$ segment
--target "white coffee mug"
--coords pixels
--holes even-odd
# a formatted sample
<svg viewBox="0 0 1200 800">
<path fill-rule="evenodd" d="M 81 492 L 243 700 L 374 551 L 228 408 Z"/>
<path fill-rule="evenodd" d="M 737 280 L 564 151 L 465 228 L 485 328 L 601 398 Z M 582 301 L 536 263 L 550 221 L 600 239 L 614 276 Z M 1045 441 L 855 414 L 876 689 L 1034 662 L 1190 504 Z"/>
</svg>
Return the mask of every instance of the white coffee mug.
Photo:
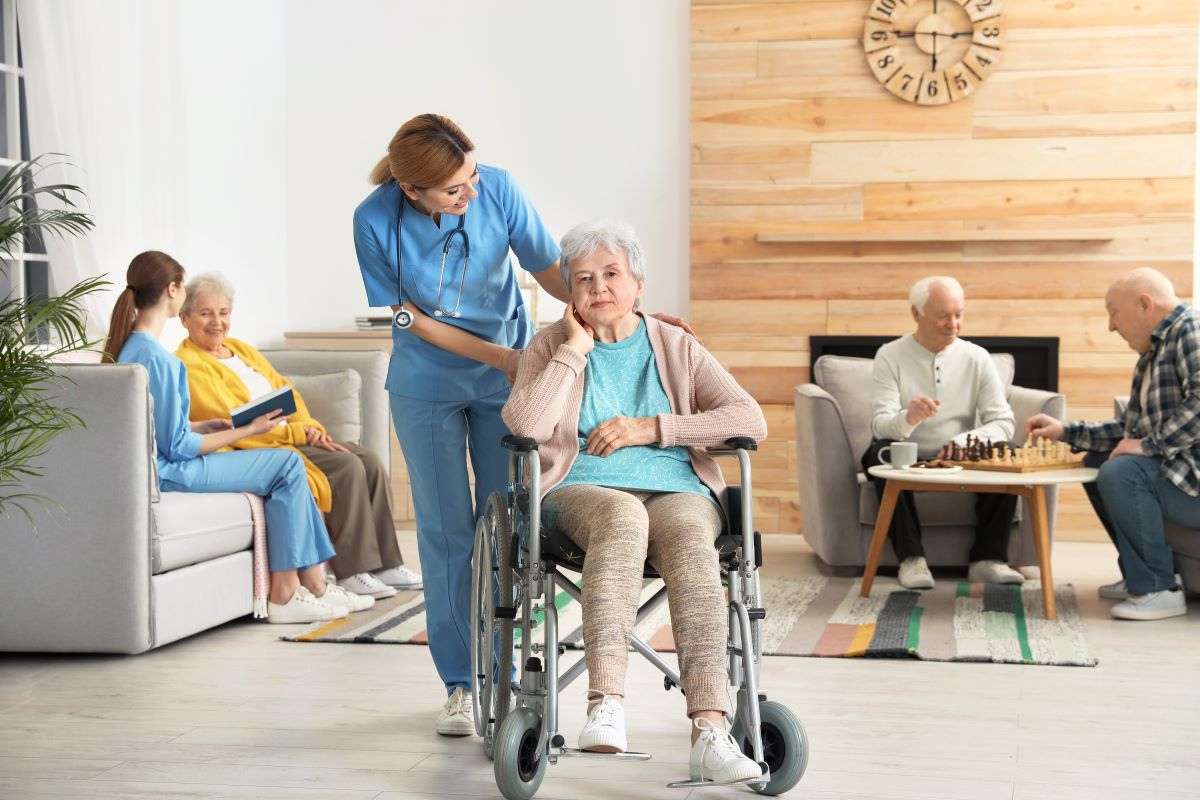
<svg viewBox="0 0 1200 800">
<path fill-rule="evenodd" d="M 890 464 L 893 468 L 902 469 L 912 466 L 917 460 L 918 452 L 917 444 L 913 442 L 896 442 L 882 448 L 879 452 L 878 456 L 880 464 Z"/>
</svg>

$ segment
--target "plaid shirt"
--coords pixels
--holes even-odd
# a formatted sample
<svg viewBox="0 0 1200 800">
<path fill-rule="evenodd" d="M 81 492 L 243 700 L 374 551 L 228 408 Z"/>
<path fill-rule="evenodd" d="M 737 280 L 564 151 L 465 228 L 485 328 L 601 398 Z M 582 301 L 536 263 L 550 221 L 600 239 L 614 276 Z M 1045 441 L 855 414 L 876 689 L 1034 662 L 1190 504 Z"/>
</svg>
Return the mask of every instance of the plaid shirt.
<svg viewBox="0 0 1200 800">
<path fill-rule="evenodd" d="M 1156 326 L 1151 335 L 1151 348 L 1139 358 L 1135 369 L 1129 401 L 1123 418 L 1101 423 L 1073 422 L 1065 425 L 1063 439 L 1078 449 L 1104 452 L 1113 449 L 1122 438 L 1140 438 L 1146 455 L 1162 458 L 1162 475 L 1190 496 L 1200 496 L 1200 321 L 1189 306 L 1180 303 Z M 1142 408 L 1142 385 L 1151 364 L 1152 382 L 1146 395 L 1146 407 Z"/>
</svg>

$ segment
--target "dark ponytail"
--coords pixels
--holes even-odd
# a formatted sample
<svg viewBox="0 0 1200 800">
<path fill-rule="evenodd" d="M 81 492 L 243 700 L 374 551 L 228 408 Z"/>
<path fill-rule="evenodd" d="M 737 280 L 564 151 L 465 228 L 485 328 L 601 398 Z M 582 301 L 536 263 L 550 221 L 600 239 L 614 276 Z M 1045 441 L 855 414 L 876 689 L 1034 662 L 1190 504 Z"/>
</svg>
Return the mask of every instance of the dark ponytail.
<svg viewBox="0 0 1200 800">
<path fill-rule="evenodd" d="M 160 251 L 146 251 L 135 256 L 128 267 L 126 275 L 126 286 L 119 296 L 113 310 L 108 335 L 104 349 L 104 361 L 115 363 L 134 326 L 138 311 L 155 306 L 160 300 L 171 284 L 182 284 L 184 277 L 184 268 L 170 256 Z"/>
</svg>

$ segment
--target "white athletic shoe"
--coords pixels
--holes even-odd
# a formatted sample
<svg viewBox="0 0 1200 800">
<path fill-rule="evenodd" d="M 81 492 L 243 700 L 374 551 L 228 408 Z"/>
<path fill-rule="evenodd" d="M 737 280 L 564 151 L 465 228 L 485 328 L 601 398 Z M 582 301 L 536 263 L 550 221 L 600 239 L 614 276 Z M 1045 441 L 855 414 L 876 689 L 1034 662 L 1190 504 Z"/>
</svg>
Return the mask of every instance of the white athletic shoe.
<svg viewBox="0 0 1200 800">
<path fill-rule="evenodd" d="M 1121 601 L 1128 599 L 1130 597 L 1124 579 L 1112 583 L 1100 586 L 1098 590 L 1098 596 L 1102 599 Z"/>
<path fill-rule="evenodd" d="M 397 595 L 397 590 L 383 582 L 371 573 L 365 572 L 353 575 L 345 579 L 338 581 L 338 585 L 349 592 L 359 595 L 372 597 L 378 600 Z"/>
<path fill-rule="evenodd" d="M 996 560 L 982 560 L 969 564 L 968 580 L 973 583 L 1008 584 L 1023 584 L 1025 580 L 1024 575 L 1003 562 Z"/>
<path fill-rule="evenodd" d="M 762 777 L 760 765 L 744 754 L 728 731 L 718 729 L 706 720 L 697 718 L 694 723 L 701 731 L 700 736 L 692 746 L 689 761 L 691 781 L 710 781 L 717 785 L 747 782 Z"/>
<path fill-rule="evenodd" d="M 911 557 L 903 560 L 899 567 L 898 580 L 902 587 L 909 589 L 932 589 L 934 585 L 934 580 L 924 557 Z"/>
<path fill-rule="evenodd" d="M 387 585 L 404 590 L 419 590 L 423 588 L 423 582 L 422 577 L 419 573 L 404 565 L 399 565 L 388 569 L 375 571 L 373 575 Z"/>
<path fill-rule="evenodd" d="M 1165 590 L 1142 595 L 1132 595 L 1127 599 L 1113 606 L 1110 611 L 1111 616 L 1117 619 L 1144 621 L 1157 620 L 1186 615 L 1187 609 L 1184 593 L 1180 588 Z"/>
<path fill-rule="evenodd" d="M 578 748 L 585 751 L 604 753 L 622 753 L 628 749 L 624 714 L 622 705 L 616 697 L 606 695 L 589 711 L 587 720 L 578 738 Z"/>
<path fill-rule="evenodd" d="M 290 624 L 320 622 L 345 617 L 347 613 L 343 608 L 333 606 L 314 596 L 305 587 L 299 586 L 286 604 L 268 602 L 267 619 L 269 623 L 282 624 Z"/>
<path fill-rule="evenodd" d="M 337 584 L 328 584 L 322 599 L 332 607 L 343 609 L 348 613 L 354 613 L 366 610 L 374 606 L 375 602 L 374 597 L 357 594 L 349 591 Z"/>
<path fill-rule="evenodd" d="M 461 687 L 456 687 L 453 692 L 447 699 L 438 717 L 436 725 L 436 732 L 441 735 L 448 736 L 467 736 L 475 734 L 475 726 L 473 712 L 472 693 Z"/>
</svg>

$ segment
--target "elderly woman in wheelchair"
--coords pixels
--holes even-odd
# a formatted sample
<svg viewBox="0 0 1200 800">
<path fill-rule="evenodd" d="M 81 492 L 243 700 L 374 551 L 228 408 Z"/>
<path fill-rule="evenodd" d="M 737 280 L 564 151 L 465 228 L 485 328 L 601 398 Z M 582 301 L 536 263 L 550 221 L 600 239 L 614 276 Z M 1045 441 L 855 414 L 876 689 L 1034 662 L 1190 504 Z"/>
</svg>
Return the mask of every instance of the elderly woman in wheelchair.
<svg viewBox="0 0 1200 800">
<path fill-rule="evenodd" d="M 790 774 L 767 786 L 761 745 L 744 733 L 739 741 L 731 733 L 730 683 L 741 678 L 741 661 L 731 668 L 730 607 L 722 581 L 722 563 L 715 543 L 727 517 L 721 505 L 726 489 L 721 470 L 706 448 L 723 446 L 734 436 L 748 449 L 766 435 L 766 422 L 757 403 L 692 335 L 637 311 L 646 284 L 641 250 L 630 225 L 603 221 L 577 226 L 563 238 L 560 266 L 572 299 L 560 321 L 538 333 L 525 353 L 503 418 L 515 436 L 537 444 L 537 490 L 543 527 L 562 531 L 581 550 L 583 637 L 589 682 L 588 715 L 575 752 L 622 753 L 628 749 L 623 710 L 627 656 L 636 619 L 646 561 L 664 580 L 691 730 L 690 781 L 678 785 L 747 784 L 774 795 L 799 780 L 802 730 L 791 715 L 783 724 L 791 734 Z M 506 796 L 529 796 L 533 792 L 503 778 L 498 743 L 496 773 Z M 738 719 L 759 723 L 759 696 L 750 677 L 753 711 L 738 710 Z M 745 582 L 757 592 L 755 563 L 743 563 Z M 643 646 L 638 649 L 665 672 L 665 664 Z M 725 453 L 739 453 L 748 472 L 747 453 L 726 447 Z"/>
</svg>

